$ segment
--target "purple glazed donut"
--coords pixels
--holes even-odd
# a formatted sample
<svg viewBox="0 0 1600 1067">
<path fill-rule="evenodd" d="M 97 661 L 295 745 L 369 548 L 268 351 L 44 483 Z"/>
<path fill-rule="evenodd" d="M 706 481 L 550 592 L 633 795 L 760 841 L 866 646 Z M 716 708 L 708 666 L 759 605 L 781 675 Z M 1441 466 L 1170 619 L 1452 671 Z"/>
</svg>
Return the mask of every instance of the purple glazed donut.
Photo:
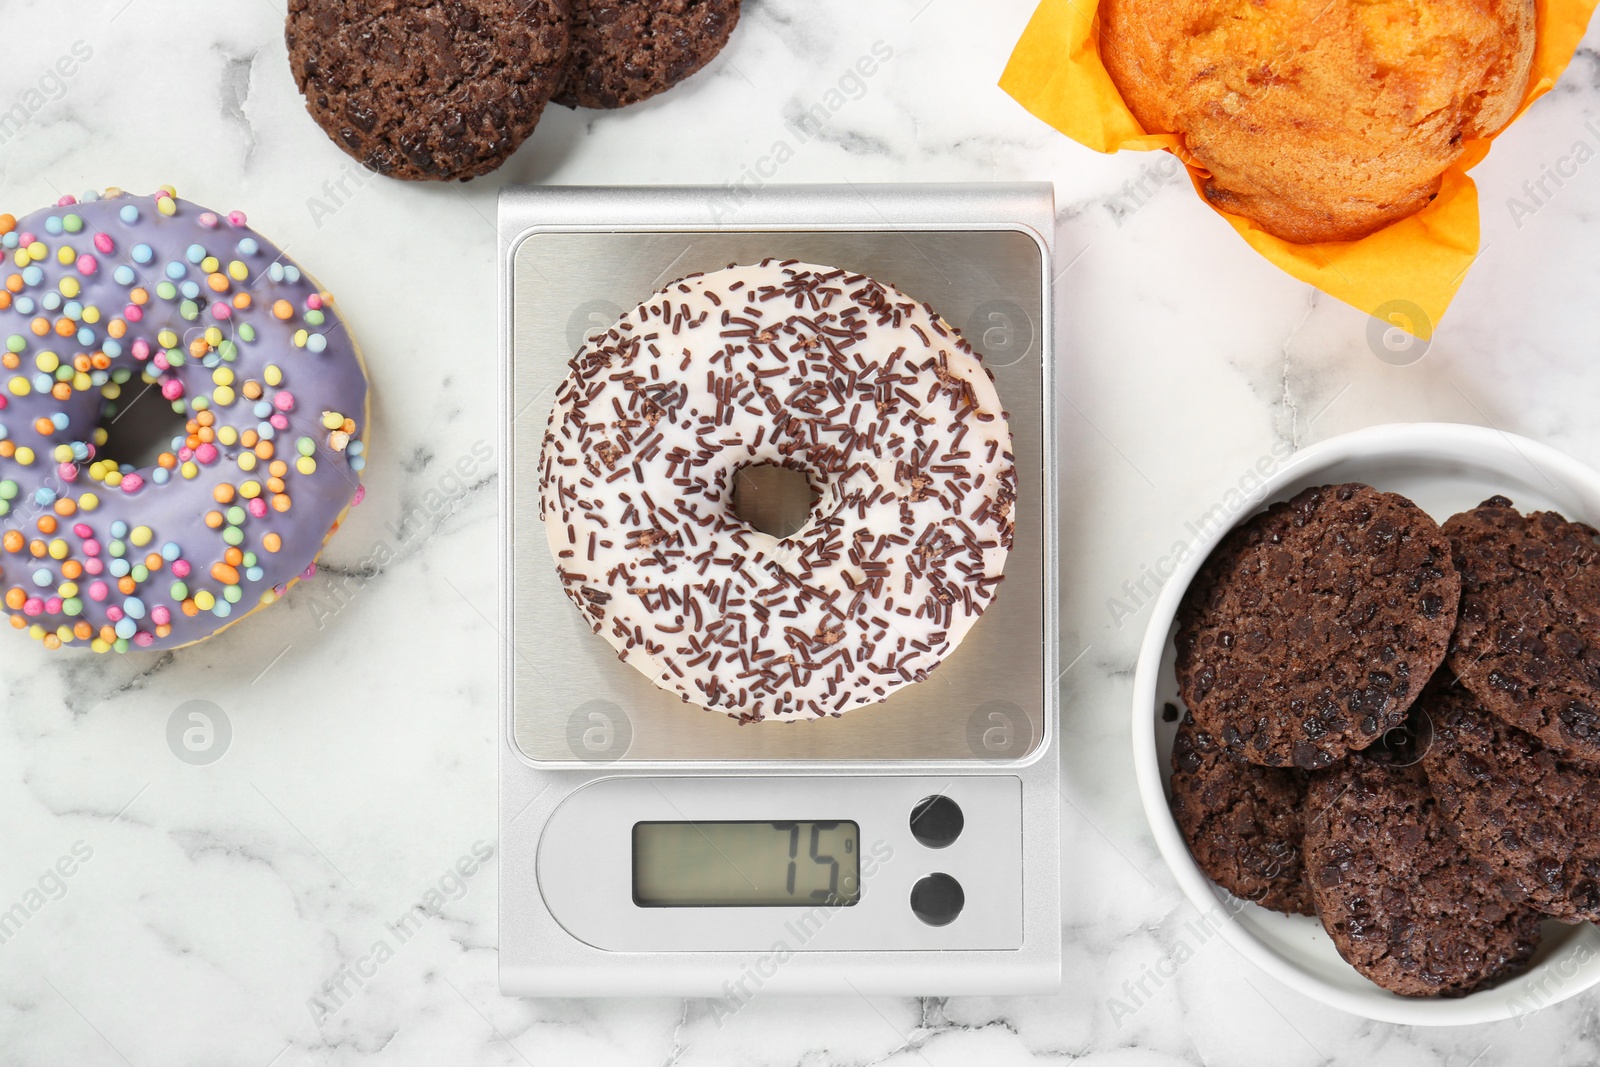
<svg viewBox="0 0 1600 1067">
<path fill-rule="evenodd" d="M 275 246 L 247 227 L 244 215 L 207 212 L 168 189 L 140 198 L 115 190 L 62 201 L 20 220 L 0 214 L 0 584 L 12 625 L 52 648 L 75 644 L 99 651 L 173 648 L 204 639 L 278 597 L 311 570 L 324 543 L 361 496 L 369 390 L 360 355 L 328 296 Z M 188 422 L 155 463 L 140 469 L 103 455 L 109 423 L 151 389 Z"/>
</svg>

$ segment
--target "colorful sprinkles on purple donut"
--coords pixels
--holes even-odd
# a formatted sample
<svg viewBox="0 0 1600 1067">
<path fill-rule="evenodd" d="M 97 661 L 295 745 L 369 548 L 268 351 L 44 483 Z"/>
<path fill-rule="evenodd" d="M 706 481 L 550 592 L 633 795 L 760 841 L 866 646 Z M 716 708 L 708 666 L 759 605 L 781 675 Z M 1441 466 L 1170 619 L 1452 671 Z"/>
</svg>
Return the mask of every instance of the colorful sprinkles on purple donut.
<svg viewBox="0 0 1600 1067">
<path fill-rule="evenodd" d="M 149 198 L 114 190 L 71 198 L 21 219 L 0 213 L 0 583 L 11 624 L 49 647 L 88 646 L 98 652 L 172 648 L 203 639 L 281 595 L 313 570 L 316 556 L 349 507 L 361 501 L 369 388 L 359 355 L 331 301 L 275 246 L 248 228 L 244 213 L 217 214 L 180 200 L 169 186 Z M 140 468 L 103 456 L 109 423 L 151 389 L 185 419 L 183 430 L 151 466 Z"/>
</svg>

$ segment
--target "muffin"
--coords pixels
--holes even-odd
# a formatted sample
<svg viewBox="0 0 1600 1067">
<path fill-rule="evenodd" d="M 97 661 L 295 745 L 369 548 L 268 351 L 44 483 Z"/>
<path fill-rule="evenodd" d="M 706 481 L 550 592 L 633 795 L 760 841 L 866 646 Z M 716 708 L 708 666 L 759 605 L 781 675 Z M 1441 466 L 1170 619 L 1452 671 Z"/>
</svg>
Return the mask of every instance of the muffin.
<svg viewBox="0 0 1600 1067">
<path fill-rule="evenodd" d="M 1301 243 L 1357 240 L 1422 208 L 1438 193 L 1443 172 L 1461 157 L 1467 142 L 1495 133 L 1511 119 L 1528 86 L 1537 25 L 1533 0 L 1103 0 L 1099 8 L 1101 58 L 1129 108 L 1146 130 L 1182 134 L 1192 161 L 1210 171 L 1203 191 L 1217 208 L 1248 218 L 1281 239 Z"/>
</svg>

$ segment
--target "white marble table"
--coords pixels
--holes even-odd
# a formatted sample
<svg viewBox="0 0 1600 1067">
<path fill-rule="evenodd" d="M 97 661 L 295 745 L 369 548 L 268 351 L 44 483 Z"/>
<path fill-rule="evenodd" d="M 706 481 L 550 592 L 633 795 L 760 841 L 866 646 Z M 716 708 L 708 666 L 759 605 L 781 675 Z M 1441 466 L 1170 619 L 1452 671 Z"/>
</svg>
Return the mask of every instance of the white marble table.
<svg viewBox="0 0 1600 1067">
<path fill-rule="evenodd" d="M 1600 464 L 1600 177 L 1586 164 L 1531 216 L 1516 218 L 1506 202 L 1581 141 L 1600 148 L 1600 57 L 1591 47 L 1475 173 L 1483 189 L 1485 250 L 1424 359 L 1402 367 L 1375 358 L 1364 316 L 1276 272 L 1146 156 L 1098 157 L 1044 128 L 994 87 L 1033 0 L 751 0 L 730 49 L 705 75 L 658 101 L 619 115 L 552 111 L 534 139 L 498 175 L 461 188 L 402 185 L 363 174 L 305 116 L 285 59 L 282 0 L 0 0 L 0 111 L 21 103 L 26 119 L 0 128 L 0 208 L 21 214 L 66 193 L 114 183 L 143 193 L 164 182 L 215 208 L 238 208 L 320 275 L 359 328 L 377 392 L 368 500 L 330 547 L 323 572 L 280 605 L 210 643 L 172 656 L 51 653 L 9 634 L 0 646 L 0 910 L 24 899 L 63 855 L 90 853 L 0 949 L 0 1064 L 269 1064 L 1010 1064 L 1039 1059 L 1125 1065 L 1350 1063 L 1438 1067 L 1587 1063 L 1600 1054 L 1594 994 L 1509 1024 L 1439 1032 L 1365 1023 L 1290 993 L 1214 938 L 1123 1013 L 1109 1000 L 1170 960 L 1194 915 L 1156 854 L 1133 788 L 1126 710 L 1143 611 L 1118 619 L 1111 605 L 1259 455 L 1381 421 L 1436 418 L 1515 429 Z M 1050 179 L 1058 188 L 1060 355 L 1066 385 L 1063 615 L 1064 693 L 1064 992 L 1049 998 L 797 1002 L 760 999 L 720 1026 L 705 1001 L 521 1002 L 497 994 L 495 862 L 456 864 L 496 846 L 495 490 L 495 193 L 502 183 L 727 183 L 746 175 L 779 182 Z M 204 767 L 175 759 L 166 734 L 174 711 L 197 699 L 221 708 L 233 732 L 224 758 Z M 823 132 L 800 141 L 786 123 L 819 103 L 829 111 Z M 40 81 L 80 41 L 92 53 L 68 80 Z M 853 83 L 847 72 L 876 46 L 893 52 L 872 78 Z M 400 937 L 386 926 L 420 904 L 431 913 Z M 1149 172 L 1141 202 L 1123 191 Z"/>
</svg>

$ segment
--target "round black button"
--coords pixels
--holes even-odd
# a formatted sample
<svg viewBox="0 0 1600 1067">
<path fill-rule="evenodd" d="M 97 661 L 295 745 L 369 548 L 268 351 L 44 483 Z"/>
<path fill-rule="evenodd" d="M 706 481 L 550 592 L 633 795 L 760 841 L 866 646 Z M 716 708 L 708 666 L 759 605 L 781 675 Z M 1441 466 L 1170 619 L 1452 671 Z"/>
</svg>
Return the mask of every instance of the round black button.
<svg viewBox="0 0 1600 1067">
<path fill-rule="evenodd" d="M 958 838 L 964 827 L 964 815 L 959 805 L 945 795 L 926 797 L 915 806 L 910 819 L 910 829 L 917 841 L 927 847 L 938 849 L 947 847 Z"/>
<path fill-rule="evenodd" d="M 923 923 L 932 926 L 944 926 L 954 921 L 964 907 L 965 899 L 961 885 L 952 877 L 943 873 L 934 873 L 921 878 L 913 887 L 910 897 L 911 909 Z"/>
</svg>

